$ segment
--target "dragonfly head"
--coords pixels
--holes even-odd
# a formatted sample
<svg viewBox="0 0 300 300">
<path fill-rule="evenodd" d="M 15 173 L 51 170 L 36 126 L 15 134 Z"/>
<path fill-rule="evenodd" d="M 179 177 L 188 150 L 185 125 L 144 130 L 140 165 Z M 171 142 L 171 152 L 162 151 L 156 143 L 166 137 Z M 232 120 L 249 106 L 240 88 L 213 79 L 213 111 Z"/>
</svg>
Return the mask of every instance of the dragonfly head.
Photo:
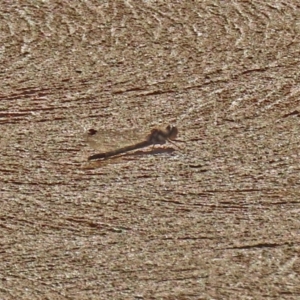
<svg viewBox="0 0 300 300">
<path fill-rule="evenodd" d="M 148 135 L 147 140 L 149 142 L 152 144 L 165 144 L 167 140 L 172 140 L 176 139 L 178 133 L 178 129 L 174 126 L 172 126 L 168 125 L 165 129 L 155 129 L 157 128 L 152 129 L 151 133 Z"/>
<path fill-rule="evenodd" d="M 169 136 L 168 138 L 172 140 L 176 139 L 177 135 L 178 135 L 178 131 L 177 127 L 170 125 L 169 124 L 166 128 L 166 130 Z"/>
</svg>

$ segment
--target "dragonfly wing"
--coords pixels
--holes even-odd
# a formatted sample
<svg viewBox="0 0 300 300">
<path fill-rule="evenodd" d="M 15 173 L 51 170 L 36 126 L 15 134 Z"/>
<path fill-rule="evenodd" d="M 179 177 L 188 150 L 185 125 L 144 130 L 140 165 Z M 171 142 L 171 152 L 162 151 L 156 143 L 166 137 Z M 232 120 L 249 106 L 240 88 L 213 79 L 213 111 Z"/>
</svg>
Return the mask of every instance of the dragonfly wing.
<svg viewBox="0 0 300 300">
<path fill-rule="evenodd" d="M 111 151 L 119 148 L 134 144 L 142 141 L 146 139 L 147 133 L 143 132 L 137 128 L 132 129 L 114 130 L 102 129 L 95 132 L 90 130 L 89 132 L 85 134 L 85 138 L 87 142 L 90 146 L 96 150 L 99 150 L 103 152 Z"/>
</svg>

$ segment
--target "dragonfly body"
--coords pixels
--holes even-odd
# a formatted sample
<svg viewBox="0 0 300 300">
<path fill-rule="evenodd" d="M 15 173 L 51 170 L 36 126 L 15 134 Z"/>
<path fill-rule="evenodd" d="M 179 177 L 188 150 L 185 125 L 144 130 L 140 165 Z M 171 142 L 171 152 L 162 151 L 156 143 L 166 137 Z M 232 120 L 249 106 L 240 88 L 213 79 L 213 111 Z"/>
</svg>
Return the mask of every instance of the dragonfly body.
<svg viewBox="0 0 300 300">
<path fill-rule="evenodd" d="M 175 140 L 177 136 L 178 132 L 178 130 L 176 127 L 168 125 L 165 129 L 152 129 L 152 131 L 147 136 L 145 140 L 138 143 L 134 144 L 114 150 L 93 155 L 88 158 L 88 160 L 103 159 L 104 159 L 117 155 L 130 151 L 146 147 L 153 145 L 161 144 L 165 144 L 168 141 Z M 89 134 L 90 136 L 94 136 L 97 132 L 96 130 L 92 129 L 90 129 Z"/>
</svg>

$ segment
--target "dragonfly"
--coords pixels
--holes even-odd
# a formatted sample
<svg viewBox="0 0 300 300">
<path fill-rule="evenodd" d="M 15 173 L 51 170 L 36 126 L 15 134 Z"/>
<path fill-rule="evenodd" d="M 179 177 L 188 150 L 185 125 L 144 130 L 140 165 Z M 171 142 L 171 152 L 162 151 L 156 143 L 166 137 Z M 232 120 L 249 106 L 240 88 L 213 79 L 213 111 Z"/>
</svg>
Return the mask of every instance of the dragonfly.
<svg viewBox="0 0 300 300">
<path fill-rule="evenodd" d="M 178 129 L 174 126 L 169 125 L 162 129 L 157 128 L 153 128 L 149 134 L 145 138 L 139 142 L 131 144 L 127 146 L 96 154 L 89 156 L 88 160 L 106 159 L 121 154 L 131 151 L 150 146 L 161 145 L 166 143 L 167 141 L 173 144 L 172 140 L 175 141 L 178 134 Z M 94 129 L 90 129 L 87 134 L 87 142 L 94 148 L 100 148 L 103 146 L 101 142 L 102 136 L 101 138 L 101 133 Z M 116 138 L 115 136 L 111 136 L 112 140 Z M 126 136 L 123 136 L 123 139 L 126 139 Z"/>
</svg>

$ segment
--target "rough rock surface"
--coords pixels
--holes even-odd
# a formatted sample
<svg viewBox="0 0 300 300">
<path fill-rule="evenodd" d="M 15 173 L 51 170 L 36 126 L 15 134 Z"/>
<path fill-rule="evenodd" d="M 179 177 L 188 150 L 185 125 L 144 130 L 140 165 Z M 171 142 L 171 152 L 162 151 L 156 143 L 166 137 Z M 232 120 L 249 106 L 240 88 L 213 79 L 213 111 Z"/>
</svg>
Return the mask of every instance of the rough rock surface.
<svg viewBox="0 0 300 300">
<path fill-rule="evenodd" d="M 300 299 L 299 175 L 300 57 L 300 1 L 212 1 L 92 1 L 4 1 L 0 3 L 1 42 L 0 49 L 0 116 L 1 202 L 0 299 Z M 86 146 L 83 134 L 90 128 L 96 128 L 106 133 L 115 131 L 125 138 L 125 132 L 145 133 L 155 126 L 174 123 L 179 127 L 180 149 L 170 144 L 144 149 L 104 161 L 87 162 L 87 157 L 98 152 Z"/>
</svg>

